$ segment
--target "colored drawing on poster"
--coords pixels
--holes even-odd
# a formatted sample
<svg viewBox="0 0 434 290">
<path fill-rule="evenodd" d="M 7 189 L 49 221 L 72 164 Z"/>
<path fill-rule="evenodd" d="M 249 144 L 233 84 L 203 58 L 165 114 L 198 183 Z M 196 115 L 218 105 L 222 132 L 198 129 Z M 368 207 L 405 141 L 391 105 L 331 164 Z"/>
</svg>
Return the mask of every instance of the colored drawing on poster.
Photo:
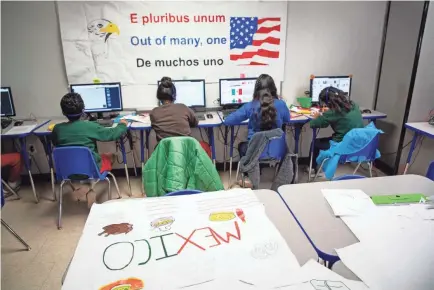
<svg viewBox="0 0 434 290">
<path fill-rule="evenodd" d="M 100 236 L 104 234 L 105 234 L 105 237 L 112 235 L 126 234 L 133 230 L 133 225 L 128 223 L 122 223 L 118 224 L 111 224 L 104 227 L 103 228 L 103 232 L 99 233 L 98 235 Z"/>
<path fill-rule="evenodd" d="M 235 218 L 235 214 L 232 212 L 214 212 L 209 215 L 209 220 L 211 221 L 218 222 L 223 221 L 227 221 L 231 220 Z"/>
<path fill-rule="evenodd" d="M 118 280 L 107 285 L 100 287 L 99 290 L 137 290 L 144 289 L 144 282 L 138 278 L 130 277 L 131 278 Z"/>
<path fill-rule="evenodd" d="M 246 221 L 245 219 L 245 215 L 242 209 L 236 209 L 236 213 L 237 215 L 244 224 Z"/>
<path fill-rule="evenodd" d="M 150 224 L 152 229 L 155 230 L 163 231 L 167 231 L 171 229 L 171 226 L 175 220 L 173 217 L 164 217 L 153 220 Z"/>
</svg>

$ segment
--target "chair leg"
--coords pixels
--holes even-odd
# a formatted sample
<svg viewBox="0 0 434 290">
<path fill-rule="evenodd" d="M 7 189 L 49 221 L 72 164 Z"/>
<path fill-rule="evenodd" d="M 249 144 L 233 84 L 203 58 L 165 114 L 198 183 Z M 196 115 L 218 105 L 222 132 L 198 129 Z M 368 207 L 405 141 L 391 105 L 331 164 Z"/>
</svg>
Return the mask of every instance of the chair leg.
<svg viewBox="0 0 434 290">
<path fill-rule="evenodd" d="M 111 200 L 111 183 L 109 178 L 107 176 L 105 179 L 108 183 L 108 200 Z"/>
<path fill-rule="evenodd" d="M 30 169 L 29 172 L 28 170 L 29 178 L 31 185 L 35 200 L 36 203 L 39 203 L 39 197 L 36 191 L 34 183 Z"/>
<path fill-rule="evenodd" d="M 50 168 L 51 182 L 52 189 L 53 195 L 53 201 L 56 201 L 57 200 L 55 186 L 54 171 L 54 169 L 52 168 Z"/>
<path fill-rule="evenodd" d="M 362 162 L 359 162 L 355 169 L 353 173 L 353 175 L 356 174 L 356 173 L 360 166 Z"/>
<path fill-rule="evenodd" d="M 21 198 L 16 191 L 11 188 L 8 184 L 9 183 L 5 182 L 2 178 L 1 181 L 8 191 L 12 193 L 14 195 L 15 195 L 17 200 Z"/>
<path fill-rule="evenodd" d="M 134 149 L 134 145 L 132 149 L 131 147 L 132 152 L 134 172 L 136 177 L 138 176 L 136 165 L 135 159 L 136 161 L 136 157 L 135 154 L 136 156 Z"/>
<path fill-rule="evenodd" d="M 235 178 L 235 182 L 238 182 L 238 177 L 240 169 L 240 162 L 238 162 L 236 174 Z"/>
<path fill-rule="evenodd" d="M 275 170 L 274 177 L 275 179 L 278 173 L 278 171 L 280 164 L 281 163 L 278 163 L 275 165 Z"/>
<path fill-rule="evenodd" d="M 322 169 L 325 162 L 325 161 L 329 160 L 327 158 L 323 160 L 315 175 L 313 179 L 313 181 L 315 181 Z M 309 175 L 310 177 L 310 172 Z"/>
<path fill-rule="evenodd" d="M 229 164 L 229 185 L 231 185 L 232 171 L 232 165 L 233 159 L 234 158 L 230 157 Z"/>
<path fill-rule="evenodd" d="M 62 211 L 63 193 L 63 187 L 66 181 L 64 180 L 63 180 L 60 185 L 59 192 L 58 210 L 58 228 L 59 230 L 62 229 L 61 219 L 62 217 Z"/>
<path fill-rule="evenodd" d="M 1 219 L 1 222 L 4 227 L 13 235 L 26 247 L 28 251 L 32 249 L 31 248 L 17 233 L 5 222 Z"/>
<path fill-rule="evenodd" d="M 108 176 L 109 174 L 112 178 L 114 182 L 118 195 L 118 199 L 122 198 L 121 197 L 120 191 L 118 185 L 117 181 L 114 175 L 110 172 L 108 172 Z"/>
<path fill-rule="evenodd" d="M 312 181 L 311 180 L 311 176 L 313 161 L 313 154 L 311 154 L 310 159 L 309 167 L 308 176 L 308 182 Z"/>
<path fill-rule="evenodd" d="M 127 166 L 126 164 L 124 165 L 126 177 L 127 181 L 127 183 L 129 190 L 129 194 L 130 198 L 132 196 L 132 192 L 131 187 L 129 175 Z"/>
<path fill-rule="evenodd" d="M 372 170 L 373 166 L 372 161 L 370 162 L 368 162 L 370 177 L 372 178 L 373 177 Z"/>
</svg>

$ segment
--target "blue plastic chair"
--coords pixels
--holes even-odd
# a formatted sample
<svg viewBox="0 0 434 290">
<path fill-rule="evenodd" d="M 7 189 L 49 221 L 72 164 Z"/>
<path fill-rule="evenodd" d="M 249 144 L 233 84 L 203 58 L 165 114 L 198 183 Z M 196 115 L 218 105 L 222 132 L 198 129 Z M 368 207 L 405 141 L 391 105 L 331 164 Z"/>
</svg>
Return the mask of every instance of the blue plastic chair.
<svg viewBox="0 0 434 290">
<path fill-rule="evenodd" d="M 356 157 L 361 160 L 358 163 L 353 173 L 354 176 L 361 165 L 364 161 L 368 164 L 369 168 L 370 177 L 372 177 L 372 173 L 373 163 L 375 161 L 376 151 L 378 147 L 379 141 L 379 134 L 377 134 L 366 146 L 359 151 L 351 154 L 343 155 L 340 157 L 339 162 L 341 164 L 350 163 L 355 162 L 350 160 L 354 157 Z M 324 164 L 330 158 L 325 158 L 322 162 L 313 180 L 315 180 L 321 171 Z"/>
<path fill-rule="evenodd" d="M 350 175 L 345 175 L 333 178 L 332 182 L 333 181 L 345 180 L 358 179 L 363 179 L 367 177 L 359 175 L 354 175 L 348 174 Z"/>
<path fill-rule="evenodd" d="M 58 147 L 53 150 L 53 159 L 57 182 L 60 181 L 59 200 L 58 229 L 61 229 L 62 202 L 63 196 L 63 186 L 67 183 L 74 189 L 72 185 L 72 181 L 81 180 L 94 181 L 88 193 L 93 190 L 93 188 L 99 181 L 106 180 L 108 183 L 108 200 L 111 200 L 111 184 L 108 175 L 112 177 L 118 193 L 118 198 L 121 198 L 119 188 L 115 177 L 111 172 L 107 171 L 101 173 L 97 165 L 89 148 L 80 146 L 69 146 L 65 147 Z M 80 178 L 70 178 L 75 176 L 80 176 Z"/>
<path fill-rule="evenodd" d="M 1 224 L 13 235 L 26 247 L 28 251 L 32 249 L 31 248 L 16 232 L 2 219 L 1 220 Z M 4 196 L 3 187 L 4 186 L 0 185 L 1 189 L 1 207 L 2 209 L 5 203 L 5 199 Z"/>
<path fill-rule="evenodd" d="M 275 170 L 275 177 L 277 174 L 280 162 L 283 160 L 287 152 L 286 135 L 285 131 L 280 138 L 271 139 L 266 146 L 263 151 L 259 158 L 259 162 L 263 164 L 263 163 L 274 164 L 276 169 Z M 240 161 L 238 164 L 235 181 L 238 182 L 238 176 L 240 169 Z"/>
<path fill-rule="evenodd" d="M 432 161 L 429 166 L 428 169 L 427 174 L 426 172 L 426 177 L 434 181 L 434 161 Z"/>
<path fill-rule="evenodd" d="M 197 194 L 202 193 L 202 191 L 196 190 L 187 189 L 185 190 L 181 190 L 173 192 L 168 193 L 164 196 L 177 196 L 186 195 Z"/>
</svg>

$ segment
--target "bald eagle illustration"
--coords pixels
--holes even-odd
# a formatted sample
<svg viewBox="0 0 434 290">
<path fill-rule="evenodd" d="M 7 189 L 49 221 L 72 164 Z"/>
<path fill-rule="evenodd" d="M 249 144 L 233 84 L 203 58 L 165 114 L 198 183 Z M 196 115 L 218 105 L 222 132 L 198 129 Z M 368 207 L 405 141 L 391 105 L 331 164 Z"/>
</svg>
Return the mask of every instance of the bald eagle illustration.
<svg viewBox="0 0 434 290">
<path fill-rule="evenodd" d="M 108 53 L 109 39 L 116 35 L 116 36 L 120 34 L 120 31 L 117 25 L 109 20 L 105 19 L 98 19 L 90 22 L 87 26 L 88 39 L 89 39 L 92 56 L 95 62 L 97 62 L 103 58 L 108 58 Z"/>
</svg>

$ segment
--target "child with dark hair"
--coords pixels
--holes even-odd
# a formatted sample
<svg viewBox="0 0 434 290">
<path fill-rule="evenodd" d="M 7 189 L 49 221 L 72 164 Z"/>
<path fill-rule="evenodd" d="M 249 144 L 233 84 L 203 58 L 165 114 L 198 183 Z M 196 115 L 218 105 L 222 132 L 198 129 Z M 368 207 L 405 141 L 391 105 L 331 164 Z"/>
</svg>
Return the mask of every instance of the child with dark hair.
<svg viewBox="0 0 434 290">
<path fill-rule="evenodd" d="M 185 105 L 180 103 L 175 103 L 176 97 L 176 89 L 170 77 L 163 77 L 161 80 L 157 90 L 157 98 L 161 104 L 159 107 L 154 108 L 150 114 L 151 123 L 152 127 L 156 133 L 157 142 L 164 138 L 179 136 L 191 136 L 191 128 L 198 126 L 198 121 L 192 110 Z"/>
<path fill-rule="evenodd" d="M 326 150 L 330 148 L 330 140 L 337 142 L 341 142 L 346 133 L 355 128 L 362 128 L 364 127 L 361 113 L 358 105 L 348 99 L 348 94 L 334 87 L 329 87 L 324 89 L 320 92 L 319 99 L 321 107 L 326 105 L 329 109 L 323 113 L 317 112 L 313 114 L 313 120 L 310 121 L 311 128 L 325 128 L 329 126 L 334 130 L 333 137 L 319 138 L 314 141 L 313 163 L 312 167 L 316 173 L 317 167 L 316 158 L 318 157 L 320 150 Z"/>
<path fill-rule="evenodd" d="M 257 132 L 280 128 L 286 123 L 290 122 L 290 113 L 286 103 L 278 98 L 276 86 L 272 77 L 266 74 L 261 74 L 256 81 L 252 101 L 243 105 L 240 109 L 226 117 L 223 124 L 230 125 L 236 125 L 248 119 L 249 119 L 248 128 L 248 141 Z M 240 142 L 238 146 L 240 157 L 246 155 L 248 142 Z"/>
<path fill-rule="evenodd" d="M 85 107 L 81 95 L 76 93 L 67 93 L 61 100 L 60 104 L 63 114 L 67 117 L 69 121 L 55 125 L 52 134 L 53 144 L 58 147 L 67 146 L 84 146 L 89 148 L 92 152 L 94 158 L 101 171 L 110 171 L 112 168 L 112 154 L 99 154 L 97 150 L 97 141 L 117 141 L 121 136 L 127 132 L 127 121 L 122 119 L 116 127 L 110 128 L 106 128 L 95 122 L 85 120 L 81 120 Z"/>
</svg>

